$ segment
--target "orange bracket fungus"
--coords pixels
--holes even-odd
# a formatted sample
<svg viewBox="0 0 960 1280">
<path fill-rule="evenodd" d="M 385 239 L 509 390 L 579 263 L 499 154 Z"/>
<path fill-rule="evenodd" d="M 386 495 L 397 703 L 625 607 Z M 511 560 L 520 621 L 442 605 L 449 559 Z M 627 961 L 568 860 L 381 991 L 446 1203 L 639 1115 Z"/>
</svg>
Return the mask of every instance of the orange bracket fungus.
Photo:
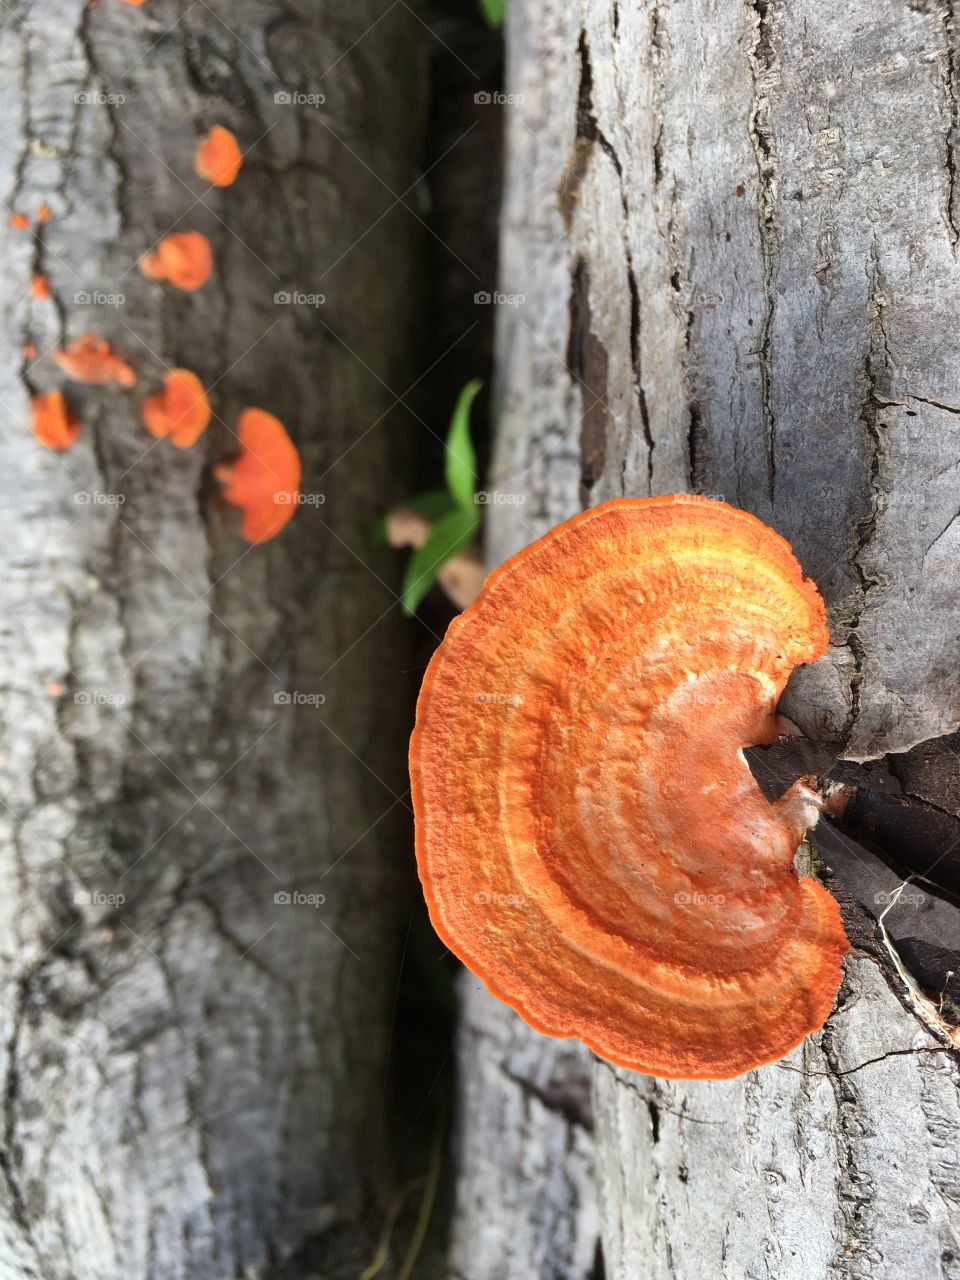
<svg viewBox="0 0 960 1280">
<path fill-rule="evenodd" d="M 794 666 L 820 658 L 829 642 L 822 601 L 783 539 L 746 512 L 703 498 L 676 496 L 608 502 L 554 529 L 490 575 L 479 598 L 451 625 L 424 678 L 410 754 L 419 871 L 433 924 L 450 949 L 531 1025 L 552 1036 L 577 1036 L 611 1062 L 663 1077 L 728 1078 L 781 1057 L 825 1022 L 839 986 L 846 941 L 836 900 L 815 880 L 796 877 L 792 862 L 804 832 L 818 817 L 818 797 L 800 781 L 772 806 L 757 788 L 741 750 L 776 739 L 776 704 Z"/>
<path fill-rule="evenodd" d="M 192 291 L 202 286 L 210 276 L 213 263 L 211 247 L 206 235 L 195 232 L 174 233 L 164 237 L 157 245 L 154 251 L 143 255 L 139 263 L 142 273 L 149 279 L 166 281 L 178 288 L 187 291 Z"/>
<path fill-rule="evenodd" d="M 242 164 L 243 156 L 235 136 L 231 131 L 222 126 L 215 125 L 201 142 L 195 155 L 195 169 L 198 175 L 208 180 L 213 186 L 224 187 L 231 185 L 236 179 Z"/>
<path fill-rule="evenodd" d="M 52 293 L 49 275 L 38 273 L 32 276 L 29 288 L 31 294 L 35 299 L 42 300 L 47 300 L 51 298 Z"/>
<path fill-rule="evenodd" d="M 79 420 L 73 412 L 60 389 L 32 396 L 31 403 L 34 436 L 38 442 L 46 448 L 62 451 L 70 447 L 79 436 L 81 425 Z"/>
<path fill-rule="evenodd" d="M 142 420 L 148 431 L 156 437 L 169 436 L 175 447 L 184 448 L 191 446 L 205 430 L 211 418 L 209 403 L 202 382 L 194 373 L 186 369 L 174 368 L 165 375 L 163 391 L 148 396 L 142 407 Z"/>
<path fill-rule="evenodd" d="M 65 348 L 53 351 L 53 358 L 66 375 L 74 381 L 91 384 L 103 384 L 116 381 L 122 387 L 130 388 L 136 383 L 136 373 L 123 356 L 114 352 L 105 338 L 94 332 L 86 332 L 77 338 Z"/>
<path fill-rule="evenodd" d="M 224 500 L 243 509 L 241 532 L 250 543 L 261 543 L 273 538 L 289 522 L 298 504 L 301 469 L 299 454 L 281 422 L 276 417 L 258 408 L 247 408 L 239 417 L 237 433 L 242 455 L 235 461 L 215 468 L 216 479 L 222 484 Z"/>
</svg>

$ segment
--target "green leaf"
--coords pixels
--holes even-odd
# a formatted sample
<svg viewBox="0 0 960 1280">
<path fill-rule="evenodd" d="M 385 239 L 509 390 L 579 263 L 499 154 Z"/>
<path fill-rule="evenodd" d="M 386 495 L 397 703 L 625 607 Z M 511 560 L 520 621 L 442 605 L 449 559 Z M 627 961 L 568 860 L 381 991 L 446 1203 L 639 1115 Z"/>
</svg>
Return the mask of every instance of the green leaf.
<svg viewBox="0 0 960 1280">
<path fill-rule="evenodd" d="M 417 495 L 398 505 L 410 508 L 430 521 L 435 521 L 456 508 L 453 500 L 447 490 L 434 490 Z M 387 516 L 383 515 L 375 524 L 370 535 L 370 542 L 373 547 L 383 546 L 386 541 L 386 526 Z"/>
<path fill-rule="evenodd" d="M 423 597 L 435 581 L 442 566 L 472 541 L 480 525 L 479 518 L 472 506 L 470 510 L 457 508 L 437 521 L 423 546 L 414 552 L 408 563 L 404 581 L 402 601 L 405 612 L 409 615 L 413 615 Z"/>
<path fill-rule="evenodd" d="M 465 386 L 459 396 L 451 420 L 446 442 L 445 467 L 447 484 L 451 494 L 460 507 L 474 511 L 474 498 L 478 481 L 476 473 L 477 460 L 470 436 L 470 413 L 473 402 L 482 386 L 482 381 L 474 379 Z"/>
<path fill-rule="evenodd" d="M 505 20 L 506 12 L 506 0 L 479 0 L 482 14 L 491 27 L 498 28 L 502 26 Z"/>
</svg>

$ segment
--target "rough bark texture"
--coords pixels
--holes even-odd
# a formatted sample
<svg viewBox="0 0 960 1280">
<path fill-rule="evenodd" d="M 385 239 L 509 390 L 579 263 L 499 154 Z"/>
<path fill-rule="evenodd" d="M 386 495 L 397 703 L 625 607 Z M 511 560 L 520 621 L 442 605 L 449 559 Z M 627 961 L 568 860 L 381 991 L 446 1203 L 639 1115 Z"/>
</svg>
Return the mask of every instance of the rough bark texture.
<svg viewBox="0 0 960 1280">
<path fill-rule="evenodd" d="M 834 644 L 827 659 L 793 679 L 783 708 L 812 736 L 853 761 L 877 757 L 956 730 L 960 717 L 956 476 L 960 467 L 960 389 L 952 339 L 960 311 L 955 175 L 957 26 L 947 3 L 883 3 L 853 11 L 816 3 L 618 3 L 614 0 L 514 0 L 509 18 L 507 91 L 520 99 L 509 112 L 501 290 L 526 300 L 499 315 L 499 447 L 490 487 L 512 497 L 491 507 L 488 548 L 493 563 L 583 506 L 609 497 L 696 489 L 750 509 L 785 535 L 827 599 Z M 960 1276 L 958 1056 L 916 1011 L 887 946 L 894 919 L 947 908 L 954 928 L 943 966 L 958 970 L 956 912 L 928 864 L 924 886 L 876 923 L 899 880 L 884 866 L 874 875 L 862 848 L 842 838 L 830 887 L 839 895 L 854 946 L 836 1009 L 826 1028 L 781 1062 L 729 1083 L 667 1084 L 595 1063 L 596 1160 L 607 1277 L 655 1277 L 953 1278 Z M 497 1018 L 506 1029 L 478 1054 L 462 1056 L 467 1130 L 506 1113 L 502 1080 L 533 1048 L 509 1011 L 487 1012 L 478 993 L 467 1007 L 468 1029 Z M 488 1182 L 505 1188 L 497 1214 L 510 1223 L 521 1217 L 520 1196 L 535 1205 L 541 1186 L 515 1180 L 510 1132 L 483 1130 Z M 516 1264 L 516 1274 L 584 1275 L 565 1247 L 541 1270 Z M 502 1276 L 494 1252 L 478 1254 L 470 1280 Z M 957 848 L 945 841 L 930 860 L 955 862 Z"/>
<path fill-rule="evenodd" d="M 372 1254 L 384 1146 L 383 1085 L 398 936 L 398 821 L 405 805 L 401 737 L 407 714 L 402 625 L 392 587 L 364 564 L 367 536 L 383 498 L 401 486 L 396 442 L 405 422 L 395 400 L 413 379 L 406 341 L 415 304 L 416 215 L 396 203 L 416 177 L 424 31 L 412 8 L 362 0 L 318 6 L 311 0 L 241 0 L 229 6 L 36 0 L 6 7 L 0 26 L 5 141 L 0 150 L 0 184 L 7 207 L 30 213 L 47 201 L 53 220 L 33 232 L 6 232 L 0 356 L 3 622 L 0 1010 L 0 1274 L 7 1280 L 204 1280 L 268 1274 L 272 1263 L 317 1256 L 324 1276 L 356 1276 Z M 303 456 L 305 504 L 278 540 L 252 549 L 239 539 L 237 513 L 219 504 L 208 466 L 235 453 L 235 416 L 253 403 L 285 421 Z M 85 423 L 80 443 L 60 458 L 29 438 L 28 394 L 60 383 L 48 349 L 86 329 L 100 329 L 139 369 L 137 390 L 71 389 Z M 144 433 L 138 404 L 170 364 L 192 367 L 211 390 L 215 421 L 199 446 L 182 453 Z M 206 231 L 217 257 L 214 278 L 193 296 L 144 281 L 136 259 L 172 227 Z M 233 128 L 249 155 L 236 186 L 213 193 L 191 171 L 197 137 L 215 121 Z M 49 273 L 54 301 L 27 300 L 31 272 Z M 281 291 L 325 295 L 325 304 L 274 301 Z M 122 304 L 87 305 L 92 295 L 125 295 Z M 274 897 L 324 894 L 318 907 Z M 21 359 L 20 341 L 38 344 L 37 361 Z M 323 107 L 291 97 L 324 93 Z"/>
</svg>

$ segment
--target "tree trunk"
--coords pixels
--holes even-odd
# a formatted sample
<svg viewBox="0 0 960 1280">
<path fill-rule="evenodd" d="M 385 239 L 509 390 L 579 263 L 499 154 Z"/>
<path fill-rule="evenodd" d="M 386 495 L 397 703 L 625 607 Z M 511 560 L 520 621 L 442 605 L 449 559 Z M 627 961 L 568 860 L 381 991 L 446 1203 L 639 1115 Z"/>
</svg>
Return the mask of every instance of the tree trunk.
<svg viewBox="0 0 960 1280">
<path fill-rule="evenodd" d="M 240 0 L 229 6 L 39 0 L 7 10 L 0 35 L 7 141 L 0 151 L 0 180 L 9 208 L 30 214 L 49 203 L 50 223 L 7 235 L 0 373 L 3 515 L 2 919 L 0 1273 L 6 1280 L 163 1280 L 311 1274 L 355 1278 L 373 1255 L 388 1138 L 383 1097 L 407 828 L 401 742 L 409 714 L 403 631 L 387 553 L 371 574 L 364 565 L 369 532 L 385 498 L 402 488 L 405 418 L 396 401 L 412 380 L 416 280 L 417 217 L 397 201 L 416 178 L 423 86 L 423 29 L 413 9 L 360 0 L 317 6 L 304 0 Z M 267 408 L 285 423 L 302 455 L 305 502 L 276 541 L 252 548 L 239 539 L 237 512 L 219 502 L 209 466 L 235 455 L 235 417 L 248 404 Z M 62 383 L 48 350 L 87 329 L 101 330 L 139 371 L 136 391 L 70 386 L 84 424 L 80 442 L 63 456 L 43 451 L 29 436 L 28 395 Z M 180 452 L 141 428 L 138 405 L 173 364 L 192 368 L 210 389 L 215 420 L 198 446 Z M 214 246 L 215 274 L 196 294 L 143 280 L 136 260 L 170 229 L 205 231 Z M 197 138 L 215 122 L 233 128 L 248 156 L 236 185 L 214 192 L 192 172 Z M 48 273 L 54 301 L 27 300 L 31 273 Z M 20 342 L 37 344 L 37 360 L 21 357 Z"/>
<path fill-rule="evenodd" d="M 960 726 L 957 469 L 960 465 L 960 377 L 951 339 L 960 319 L 959 216 L 955 184 L 957 31 L 951 5 L 919 2 L 839 8 L 821 3 L 636 3 L 513 0 L 508 27 L 507 146 L 501 290 L 525 300 L 499 313 L 499 443 L 491 486 L 510 499 L 491 505 L 488 547 L 492 564 L 584 505 L 617 495 L 699 490 L 750 510 L 787 537 L 827 600 L 833 644 L 828 657 L 791 680 L 782 708 L 832 760 L 873 761 L 865 805 L 886 789 L 901 819 L 955 821 L 956 737 L 901 755 Z M 960 1276 L 958 1055 L 946 1032 L 956 1013 L 958 828 L 926 847 L 918 835 L 892 854 L 880 834 L 869 849 L 827 825 L 811 866 L 840 898 L 853 947 L 834 1015 L 786 1059 L 730 1082 L 667 1083 L 594 1062 L 595 1160 L 607 1277 L 956 1278 Z M 503 1195 L 479 1207 L 489 1222 L 539 1214 L 542 1182 L 510 1167 L 515 1151 L 502 1078 L 521 1074 L 536 1036 L 478 994 L 467 1005 L 467 1034 L 496 1019 L 500 1035 L 466 1039 L 462 1148 L 484 1143 Z M 504 1270 L 485 1255 L 470 1280 L 526 1274 L 586 1276 L 560 1236 L 551 1262 Z M 525 1132 L 525 1170 L 556 1147 L 552 1117 Z M 466 1186 L 460 1194 L 460 1232 L 478 1231 Z M 922 787 L 903 780 L 934 758 L 943 765 Z M 586 1200 L 581 1187 L 553 1210 L 557 1222 Z M 903 962 L 909 942 L 924 974 Z M 918 888 L 895 896 L 909 870 Z"/>
</svg>

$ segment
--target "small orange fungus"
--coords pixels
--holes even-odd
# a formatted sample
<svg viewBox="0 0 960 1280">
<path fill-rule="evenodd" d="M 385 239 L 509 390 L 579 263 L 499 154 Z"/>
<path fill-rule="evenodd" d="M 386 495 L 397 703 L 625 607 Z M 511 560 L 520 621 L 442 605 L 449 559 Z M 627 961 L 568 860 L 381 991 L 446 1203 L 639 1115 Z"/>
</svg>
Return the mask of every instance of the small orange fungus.
<svg viewBox="0 0 960 1280">
<path fill-rule="evenodd" d="M 175 368 L 166 373 L 163 391 L 146 397 L 142 409 L 142 420 L 148 431 L 156 437 L 169 436 L 175 447 L 184 448 L 191 446 L 207 427 L 211 414 L 203 384 L 195 374 L 187 369 Z"/>
<path fill-rule="evenodd" d="M 33 297 L 40 300 L 48 300 L 51 296 L 51 289 L 49 277 L 45 274 L 38 273 L 33 276 L 30 283 L 30 292 Z"/>
<path fill-rule="evenodd" d="M 64 349 L 53 351 L 53 358 L 63 371 L 74 381 L 93 384 L 103 384 L 116 381 L 120 386 L 130 388 L 136 383 L 136 373 L 124 358 L 113 351 L 106 339 L 94 332 L 87 332 L 78 337 Z"/>
<path fill-rule="evenodd" d="M 15 212 L 10 215 L 9 222 L 9 226 L 15 230 L 24 230 L 29 228 L 29 218 L 23 213 Z"/>
<path fill-rule="evenodd" d="M 36 219 L 38 223 L 45 224 L 49 222 L 51 217 L 51 211 L 48 203 L 43 203 L 37 208 L 36 215 Z"/>
<path fill-rule="evenodd" d="M 215 125 L 198 146 L 195 158 L 195 169 L 198 175 L 210 181 L 214 186 L 221 187 L 229 186 L 235 181 L 242 164 L 243 157 L 235 136 L 231 131 L 220 125 Z"/>
<path fill-rule="evenodd" d="M 224 500 L 243 509 L 242 530 L 243 538 L 252 543 L 261 543 L 273 538 L 291 519 L 298 504 L 301 467 L 299 454 L 281 422 L 276 417 L 258 408 L 248 408 L 240 415 L 237 433 L 242 454 L 237 460 L 217 467 L 215 473 L 222 486 Z"/>
<path fill-rule="evenodd" d="M 36 344 L 32 342 L 29 342 L 23 345 L 22 351 L 23 357 L 27 360 L 31 361 L 35 359 L 37 355 L 37 349 Z"/>
<path fill-rule="evenodd" d="M 142 256 L 139 263 L 142 273 L 149 279 L 166 281 L 178 288 L 187 291 L 195 290 L 205 283 L 212 271 L 212 251 L 207 237 L 198 231 L 169 234 L 159 242 L 155 250 Z"/>
<path fill-rule="evenodd" d="M 31 403 L 34 435 L 38 442 L 46 448 L 63 451 L 74 443 L 80 432 L 80 422 L 69 406 L 61 389 L 32 396 Z"/>
<path fill-rule="evenodd" d="M 741 749 L 777 739 L 776 705 L 793 667 L 822 657 L 829 643 L 823 602 L 784 539 L 752 516 L 723 503 L 683 495 L 607 502 L 555 528 L 489 576 L 478 599 L 451 624 L 422 682 L 410 755 L 418 867 L 432 922 L 443 940 L 497 996 L 548 1036 L 578 1036 L 608 1061 L 662 1077 L 726 1079 L 780 1058 L 823 1024 L 833 1006 L 848 945 L 836 900 L 816 879 L 797 877 L 792 863 L 803 832 L 818 820 L 818 797 L 801 779 L 771 806 L 751 775 Z"/>
</svg>

